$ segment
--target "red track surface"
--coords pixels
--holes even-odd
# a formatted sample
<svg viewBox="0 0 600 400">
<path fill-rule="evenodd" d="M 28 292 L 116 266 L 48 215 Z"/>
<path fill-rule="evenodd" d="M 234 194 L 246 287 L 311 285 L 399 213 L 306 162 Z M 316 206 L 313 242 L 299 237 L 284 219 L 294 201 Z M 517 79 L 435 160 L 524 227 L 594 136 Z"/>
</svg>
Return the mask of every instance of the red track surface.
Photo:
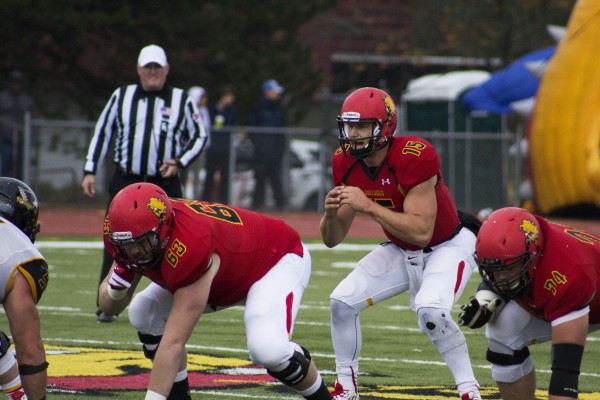
<svg viewBox="0 0 600 400">
<path fill-rule="evenodd" d="M 100 237 L 102 233 L 104 210 L 77 210 L 55 209 L 41 209 L 39 219 L 41 226 L 40 238 L 51 236 L 63 236 Z M 269 213 L 270 216 L 284 220 L 299 232 L 302 238 L 320 238 L 319 225 L 321 214 L 317 213 Z M 373 220 L 363 215 L 358 215 L 348 235 L 351 238 L 383 238 L 382 230 Z"/>
<path fill-rule="evenodd" d="M 41 209 L 40 214 L 41 231 L 39 237 L 60 236 L 100 237 L 102 233 L 104 210 L 77 210 L 55 209 Z M 270 216 L 284 220 L 299 232 L 302 238 L 320 238 L 319 225 L 321 213 L 269 213 Z M 371 238 L 384 239 L 383 233 L 379 225 L 370 218 L 363 215 L 358 214 L 347 237 L 352 238 Z M 581 229 L 600 236 L 600 220 L 568 220 L 564 219 L 554 221 L 576 228 Z"/>
</svg>

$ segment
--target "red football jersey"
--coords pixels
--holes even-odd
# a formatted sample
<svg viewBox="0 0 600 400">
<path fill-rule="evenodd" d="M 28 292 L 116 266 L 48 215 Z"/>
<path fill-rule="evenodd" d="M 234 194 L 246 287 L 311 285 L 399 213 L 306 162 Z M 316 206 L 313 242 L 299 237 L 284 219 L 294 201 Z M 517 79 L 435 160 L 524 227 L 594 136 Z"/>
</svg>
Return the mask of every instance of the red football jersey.
<svg viewBox="0 0 600 400">
<path fill-rule="evenodd" d="M 449 190 L 444 183 L 440 167 L 440 161 L 434 146 L 424 139 L 414 136 L 394 137 L 388 150 L 386 158 L 378 168 L 372 169 L 366 166 L 361 160 L 345 156 L 341 148 L 337 149 L 332 158 L 332 162 L 334 185 L 352 186 L 361 188 L 367 197 L 379 204 L 394 211 L 403 212 L 403 205 L 406 194 L 415 186 L 435 176 L 438 180 L 435 189 L 437 204 L 437 215 L 433 235 L 428 245 L 433 246 L 445 241 L 453 234 L 459 223 L 456 206 Z M 420 249 L 416 245 L 402 241 L 384 229 L 385 235 L 394 243 L 406 249 L 413 250 Z"/>
<path fill-rule="evenodd" d="M 226 306 L 234 304 L 245 298 L 251 286 L 265 275 L 284 255 L 291 253 L 303 256 L 302 243 L 298 233 L 282 221 L 251 211 L 215 203 L 171 199 L 176 218 L 160 267 L 142 273 L 152 281 L 173 292 L 198 280 L 205 272 L 212 254 L 217 253 L 220 257 L 220 268 L 212 283 L 208 300 L 208 304 L 216 306 Z"/>
<path fill-rule="evenodd" d="M 550 322 L 569 313 L 580 309 L 589 304 L 590 308 L 590 323 L 600 324 L 600 296 L 595 294 L 600 291 L 600 238 L 586 232 L 550 222 L 536 215 L 544 240 L 543 250 L 537 266 L 532 272 L 533 280 L 524 290 L 518 301 L 521 306 L 536 317 Z"/>
</svg>

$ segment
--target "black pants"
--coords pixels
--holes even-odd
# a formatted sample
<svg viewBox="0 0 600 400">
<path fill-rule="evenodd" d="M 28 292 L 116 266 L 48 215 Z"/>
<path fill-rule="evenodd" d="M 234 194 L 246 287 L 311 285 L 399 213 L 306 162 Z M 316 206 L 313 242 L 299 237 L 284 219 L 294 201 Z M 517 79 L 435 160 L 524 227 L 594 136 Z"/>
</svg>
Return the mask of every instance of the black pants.
<svg viewBox="0 0 600 400">
<path fill-rule="evenodd" d="M 264 207 L 266 198 L 266 186 L 268 181 L 272 189 L 277 210 L 284 210 L 286 205 L 286 199 L 283 186 L 282 165 L 282 159 L 269 159 L 262 157 L 257 157 L 254 162 L 254 175 L 256 184 L 254 189 L 252 206 L 254 210 L 258 210 Z"/>
<path fill-rule="evenodd" d="M 225 154 L 208 151 L 206 157 L 206 176 L 201 197 L 202 200 L 213 202 L 214 201 L 227 204 L 229 203 L 228 192 L 229 194 L 229 154 L 225 152 Z M 218 195 L 213 198 L 214 176 L 217 170 L 220 172 L 220 185 Z"/>
<path fill-rule="evenodd" d="M 121 189 L 131 184 L 142 182 L 147 182 L 155 184 L 163 189 L 169 197 L 178 198 L 182 198 L 182 185 L 179 176 L 171 177 L 173 178 L 151 177 L 146 177 L 138 175 L 128 174 L 120 171 L 116 171 L 109 185 L 109 195 L 110 199 L 106 210 L 108 211 L 108 207 L 112 200 Z M 104 248 L 102 265 L 98 284 L 98 288 L 108 274 L 112 265 L 113 259 L 109 252 Z M 97 306 L 99 306 L 99 298 L 97 294 Z"/>
</svg>

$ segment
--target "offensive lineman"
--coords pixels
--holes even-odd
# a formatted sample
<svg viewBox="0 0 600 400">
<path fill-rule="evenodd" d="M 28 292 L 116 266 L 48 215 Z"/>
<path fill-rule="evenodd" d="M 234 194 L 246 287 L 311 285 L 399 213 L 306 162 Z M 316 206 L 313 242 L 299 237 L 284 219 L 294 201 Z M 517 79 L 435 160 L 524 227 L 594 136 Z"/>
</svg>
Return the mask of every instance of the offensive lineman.
<svg viewBox="0 0 600 400">
<path fill-rule="evenodd" d="M 47 365 L 44 346 L 40 334 L 40 321 L 36 306 L 47 286 L 48 280 L 48 267 L 46 261 L 33 244 L 36 235 L 39 231 L 38 216 L 38 203 L 34 192 L 24 183 L 16 179 L 0 176 L 0 299 L 7 316 L 16 351 L 16 362 L 15 354 L 10 347 L 10 341 L 6 334 L 0 331 L 0 386 L 10 400 L 42 400 L 46 398 L 47 375 Z"/>
<path fill-rule="evenodd" d="M 267 368 L 268 373 L 308 400 L 331 400 L 330 395 L 308 351 L 290 339 L 303 292 L 308 283 L 311 271 L 311 259 L 297 232 L 281 221 L 253 212 L 217 203 L 169 199 L 163 190 L 149 182 L 129 185 L 119 192 L 110 205 L 104 227 L 105 243 L 116 262 L 100 288 L 100 307 L 106 313 L 120 313 L 130 301 L 134 290 L 141 277 L 145 276 L 154 282 L 133 298 L 129 310 L 130 321 L 138 331 L 145 355 L 153 360 L 153 366 L 145 400 L 190 399 L 175 382 L 187 382 L 185 345 L 202 314 L 238 304 L 245 304 L 244 319 L 250 360 Z"/>
<path fill-rule="evenodd" d="M 357 213 L 367 214 L 380 224 L 389 241 L 380 246 L 358 262 L 357 266 L 331 293 L 331 334 L 336 357 L 337 378 L 333 394 L 335 400 L 359 400 L 357 382 L 359 355 L 362 343 L 359 314 L 368 307 L 409 290 L 411 308 L 417 312 L 419 327 L 429 338 L 452 372 L 461 400 L 481 399 L 478 384 L 473 374 L 464 336 L 450 314 L 453 303 L 461 294 L 474 268 L 473 251 L 476 237 L 469 229 L 463 228 L 452 197 L 442 178 L 439 157 L 431 144 L 416 136 L 393 137 L 397 121 L 395 104 L 389 95 L 380 89 L 366 87 L 354 91 L 344 101 L 338 121 L 341 147 L 336 150 L 332 158 L 333 175 L 335 187 L 326 195 L 323 215 L 320 226 L 323 242 L 329 247 L 334 247 L 343 241 Z"/>
<path fill-rule="evenodd" d="M 552 346 L 551 360 L 552 370 L 548 391 L 550 400 L 566 400 L 578 397 L 578 379 L 587 333 L 600 329 L 600 238 L 584 231 L 553 223 L 519 208 L 509 207 L 494 211 L 482 225 L 476 243 L 476 259 L 483 281 L 476 295 L 462 307 L 459 324 L 478 329 L 487 323 L 486 334 L 488 341 L 487 359 L 492 364 L 492 376 L 497 382 L 503 400 L 534 400 L 536 385 L 535 370 L 527 345 L 551 340 Z"/>
</svg>

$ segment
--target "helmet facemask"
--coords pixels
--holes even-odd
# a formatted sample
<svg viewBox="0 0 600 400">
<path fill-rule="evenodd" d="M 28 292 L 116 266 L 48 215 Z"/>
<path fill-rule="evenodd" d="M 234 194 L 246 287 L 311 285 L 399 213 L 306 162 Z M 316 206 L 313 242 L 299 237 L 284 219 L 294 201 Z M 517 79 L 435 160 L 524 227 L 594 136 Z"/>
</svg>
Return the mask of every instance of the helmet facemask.
<svg viewBox="0 0 600 400">
<path fill-rule="evenodd" d="M 339 131 L 339 139 L 341 147 L 346 156 L 362 159 L 388 144 L 388 138 L 381 135 L 383 126 L 379 120 L 375 118 L 354 118 L 343 115 L 337 118 Z M 366 125 L 370 125 L 370 135 L 365 137 L 351 138 L 350 133 L 351 129 L 365 129 Z"/>
<path fill-rule="evenodd" d="M 479 272 L 485 283 L 498 293 L 512 299 L 516 298 L 520 293 L 532 280 L 530 273 L 530 269 L 534 264 L 536 253 L 527 251 L 517 256 L 509 257 L 502 261 L 498 258 L 488 259 L 478 257 L 476 252 L 474 256 L 478 266 Z"/>
<path fill-rule="evenodd" d="M 160 240 L 163 223 L 161 222 L 157 230 L 150 230 L 136 237 L 131 237 L 130 232 L 120 232 L 110 233 L 108 236 L 109 241 L 113 246 L 119 259 L 119 263 L 127 266 L 133 269 L 139 269 L 143 271 L 155 268 L 159 265 L 168 241 L 168 237 L 162 240 Z"/>
</svg>

